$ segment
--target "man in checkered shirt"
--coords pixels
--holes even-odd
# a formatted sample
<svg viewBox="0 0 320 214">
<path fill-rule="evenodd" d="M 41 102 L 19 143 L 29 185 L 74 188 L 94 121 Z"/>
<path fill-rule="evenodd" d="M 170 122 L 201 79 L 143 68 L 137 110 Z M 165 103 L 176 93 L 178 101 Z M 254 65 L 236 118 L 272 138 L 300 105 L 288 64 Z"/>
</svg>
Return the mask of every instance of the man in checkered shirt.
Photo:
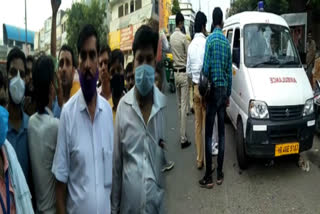
<svg viewBox="0 0 320 214">
<path fill-rule="evenodd" d="M 205 149 L 206 171 L 205 176 L 199 182 L 200 186 L 206 188 L 213 188 L 212 171 L 212 135 L 216 112 L 218 116 L 218 146 L 219 154 L 218 152 L 217 184 L 222 185 L 224 175 L 222 171 L 224 156 L 225 134 L 224 119 L 225 109 L 229 104 L 229 98 L 231 94 L 232 74 L 232 60 L 230 46 L 228 41 L 223 34 L 221 29 L 223 18 L 223 14 L 220 8 L 215 8 L 212 15 L 214 27 L 214 31 L 208 38 L 206 42 L 204 61 L 203 69 L 204 75 L 210 79 L 212 83 L 211 90 L 209 94 L 207 102 L 205 132 Z"/>
</svg>

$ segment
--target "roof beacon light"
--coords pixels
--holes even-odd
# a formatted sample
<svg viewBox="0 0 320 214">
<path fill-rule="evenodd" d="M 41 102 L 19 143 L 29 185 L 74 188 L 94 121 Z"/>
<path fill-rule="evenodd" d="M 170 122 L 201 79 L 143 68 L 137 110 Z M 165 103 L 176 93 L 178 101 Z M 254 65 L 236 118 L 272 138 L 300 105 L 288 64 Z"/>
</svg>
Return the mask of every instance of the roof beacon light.
<svg viewBox="0 0 320 214">
<path fill-rule="evenodd" d="M 264 10 L 264 2 L 263 1 L 259 1 L 258 4 L 258 11 L 263 12 Z"/>
</svg>

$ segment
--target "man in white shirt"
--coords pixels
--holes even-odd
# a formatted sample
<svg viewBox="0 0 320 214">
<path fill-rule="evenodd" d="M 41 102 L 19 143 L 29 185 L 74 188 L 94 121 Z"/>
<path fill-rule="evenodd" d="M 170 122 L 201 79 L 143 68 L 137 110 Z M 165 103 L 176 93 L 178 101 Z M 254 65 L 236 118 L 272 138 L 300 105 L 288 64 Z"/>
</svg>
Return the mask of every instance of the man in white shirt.
<svg viewBox="0 0 320 214">
<path fill-rule="evenodd" d="M 202 169 L 204 162 L 204 151 L 203 136 L 202 132 L 205 127 L 205 117 L 206 113 L 205 106 L 205 102 L 204 98 L 200 95 L 198 86 L 199 82 L 200 75 L 201 69 L 202 71 L 204 57 L 206 41 L 206 34 L 207 36 L 206 27 L 207 19 L 204 13 L 198 12 L 195 19 L 195 30 L 196 34 L 188 49 L 187 62 L 187 73 L 188 77 L 192 79 L 194 86 L 194 99 L 195 121 L 195 138 L 197 154 L 197 165 L 198 169 Z M 215 138 L 216 140 L 215 134 L 216 130 L 214 128 L 213 147 L 215 148 Z M 218 151 L 214 149 L 213 152 L 215 155 Z"/>
<path fill-rule="evenodd" d="M 79 76 L 81 89 L 65 104 L 62 110 L 59 127 L 57 146 L 52 169 L 57 181 L 56 191 L 57 207 L 57 213 L 98 214 L 111 212 L 110 204 L 110 200 L 112 181 L 112 163 L 113 141 L 113 126 L 112 111 L 109 104 L 101 95 L 97 94 L 96 84 L 98 79 L 98 62 L 99 38 L 96 31 L 92 25 L 86 25 L 80 33 L 77 44 L 79 56 Z"/>
<path fill-rule="evenodd" d="M 56 206 L 55 187 L 56 183 L 55 178 L 51 170 L 56 147 L 59 122 L 59 120 L 55 118 L 52 112 L 53 103 L 56 97 L 54 85 L 54 64 L 51 58 L 47 56 L 41 56 L 34 66 L 33 81 L 37 106 L 37 112 L 30 117 L 28 128 L 28 134 L 29 150 L 32 173 L 32 177 L 35 184 L 35 190 L 36 208 L 35 206 L 36 213 L 56 214 Z"/>
<path fill-rule="evenodd" d="M 207 36 L 206 27 L 207 19 L 204 13 L 198 12 L 195 19 L 195 31 L 196 33 L 193 40 L 189 46 L 188 50 L 187 61 L 187 68 L 186 66 L 187 75 L 192 79 L 194 86 L 194 99 L 195 121 L 195 138 L 197 154 L 197 165 L 198 169 L 202 169 L 204 162 L 204 148 L 202 131 L 205 126 L 205 100 L 201 96 L 199 92 L 199 87 L 198 87 L 200 75 L 201 69 L 202 71 L 204 57 L 206 41 L 206 34 Z"/>
</svg>

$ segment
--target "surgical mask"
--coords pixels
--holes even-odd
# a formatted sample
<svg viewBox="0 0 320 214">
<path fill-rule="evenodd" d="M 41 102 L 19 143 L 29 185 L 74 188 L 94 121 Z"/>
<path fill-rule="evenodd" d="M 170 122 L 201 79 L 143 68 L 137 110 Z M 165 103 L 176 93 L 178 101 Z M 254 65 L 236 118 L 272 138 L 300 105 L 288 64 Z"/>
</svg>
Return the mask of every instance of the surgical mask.
<svg viewBox="0 0 320 214">
<path fill-rule="evenodd" d="M 86 102 L 87 103 L 91 102 L 91 101 L 93 97 L 96 93 L 96 88 L 97 82 L 99 75 L 98 68 L 95 73 L 94 76 L 89 79 L 88 80 L 87 76 L 92 74 L 89 73 L 89 71 L 85 71 L 85 73 L 78 71 L 80 83 L 81 88 Z"/>
<path fill-rule="evenodd" d="M 23 79 L 21 79 L 20 74 L 20 72 L 18 71 L 16 76 L 10 80 L 9 89 L 10 95 L 13 102 L 18 105 L 19 104 L 21 103 L 24 97 L 25 91 L 25 83 Z"/>
<path fill-rule="evenodd" d="M 141 96 L 146 96 L 152 89 L 154 84 L 155 78 L 155 71 L 153 67 L 149 65 L 145 64 L 140 66 L 135 69 L 135 85 L 137 88 Z"/>
<path fill-rule="evenodd" d="M 8 122 L 9 114 L 8 112 L 4 107 L 0 106 L 0 148 L 4 143 L 7 135 L 8 127 Z"/>
</svg>

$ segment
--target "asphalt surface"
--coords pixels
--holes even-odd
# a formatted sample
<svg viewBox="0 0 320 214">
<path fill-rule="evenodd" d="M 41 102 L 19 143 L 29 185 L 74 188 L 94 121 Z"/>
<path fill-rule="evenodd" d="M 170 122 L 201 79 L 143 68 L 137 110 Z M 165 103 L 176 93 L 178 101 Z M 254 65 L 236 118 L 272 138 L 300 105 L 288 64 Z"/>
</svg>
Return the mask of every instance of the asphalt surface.
<svg viewBox="0 0 320 214">
<path fill-rule="evenodd" d="M 311 214 L 320 213 L 320 165 L 319 138 L 315 137 L 313 148 L 309 151 L 305 152 L 301 155 L 305 161 L 310 163 L 310 171 L 307 172 L 298 167 L 297 161 L 289 156 L 274 160 L 274 165 L 270 166 L 266 166 L 267 160 L 254 160 L 248 169 L 244 171 L 240 170 L 237 164 L 235 146 L 235 130 L 231 124 L 226 124 L 226 139 L 224 165 L 224 181 L 221 186 L 215 185 L 211 190 L 200 188 L 197 181 L 204 175 L 205 169 L 199 171 L 196 167 L 196 152 L 194 134 L 194 115 L 188 116 L 187 131 L 187 135 L 192 144 L 189 148 L 182 150 L 179 143 L 179 126 L 175 94 L 166 93 L 168 101 L 167 130 L 169 140 L 168 145 L 168 159 L 173 160 L 175 163 L 173 170 L 165 173 L 166 179 L 166 191 L 165 200 L 167 213 L 171 214 L 197 214 L 216 213 L 220 214 L 227 213 L 265 214 L 270 213 Z M 213 175 L 214 183 L 216 180 L 216 170 Z M 212 161 L 216 165 L 216 157 Z"/>
</svg>

